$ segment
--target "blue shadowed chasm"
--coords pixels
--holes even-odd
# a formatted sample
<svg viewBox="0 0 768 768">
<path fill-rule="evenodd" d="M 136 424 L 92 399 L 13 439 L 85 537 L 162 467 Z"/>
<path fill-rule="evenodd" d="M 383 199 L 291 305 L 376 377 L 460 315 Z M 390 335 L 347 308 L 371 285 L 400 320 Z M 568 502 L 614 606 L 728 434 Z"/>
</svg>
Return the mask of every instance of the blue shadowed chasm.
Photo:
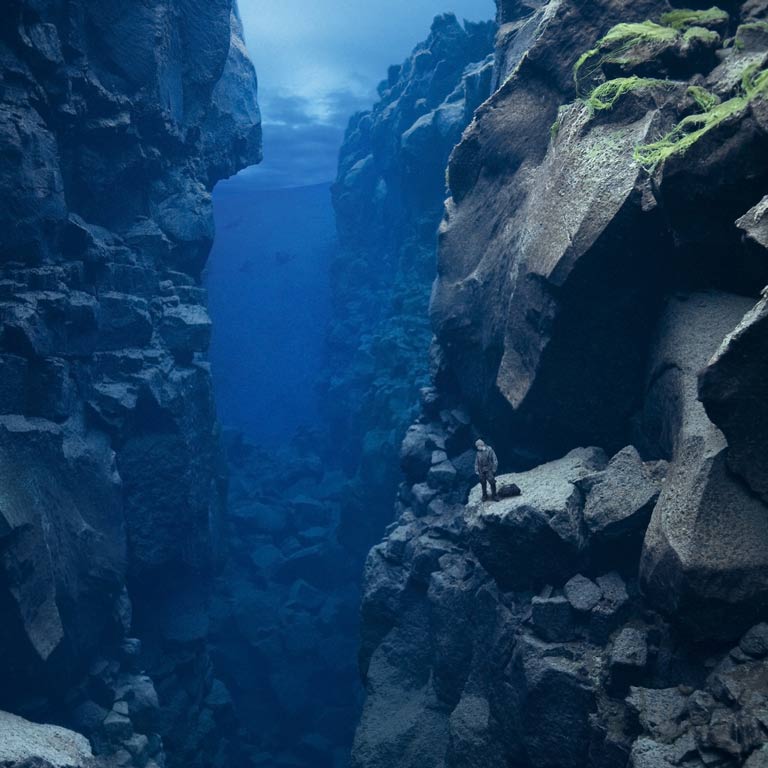
<svg viewBox="0 0 768 768">
<path fill-rule="evenodd" d="M 210 354 L 219 417 L 224 427 L 236 427 L 251 439 L 264 444 L 292 436 L 300 426 L 312 426 L 318 421 L 318 378 L 325 364 L 325 346 L 330 307 L 329 270 L 336 237 L 329 185 L 263 191 L 254 184 L 254 174 L 242 174 L 218 185 L 213 195 L 217 234 L 206 274 L 209 309 L 215 321 Z"/>
<path fill-rule="evenodd" d="M 768 764 L 768 1 L 604 0 L 449 0 L 373 0 L 347 4 L 334 0 L 192 0 L 7 0 L 0 35 L 0 768 L 766 768 Z"/>
</svg>

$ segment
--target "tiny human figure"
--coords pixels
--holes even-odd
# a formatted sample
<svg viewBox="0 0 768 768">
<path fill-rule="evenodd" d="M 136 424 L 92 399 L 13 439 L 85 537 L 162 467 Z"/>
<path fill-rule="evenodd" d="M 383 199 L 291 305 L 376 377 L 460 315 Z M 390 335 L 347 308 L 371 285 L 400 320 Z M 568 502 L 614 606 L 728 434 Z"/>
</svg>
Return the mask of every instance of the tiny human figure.
<svg viewBox="0 0 768 768">
<path fill-rule="evenodd" d="M 488 485 L 490 485 L 493 501 L 499 501 L 495 476 L 498 466 L 498 459 L 492 447 L 487 445 L 481 440 L 477 440 L 476 445 L 477 453 L 475 463 L 475 471 L 480 479 L 482 490 L 482 501 L 488 501 Z"/>
</svg>

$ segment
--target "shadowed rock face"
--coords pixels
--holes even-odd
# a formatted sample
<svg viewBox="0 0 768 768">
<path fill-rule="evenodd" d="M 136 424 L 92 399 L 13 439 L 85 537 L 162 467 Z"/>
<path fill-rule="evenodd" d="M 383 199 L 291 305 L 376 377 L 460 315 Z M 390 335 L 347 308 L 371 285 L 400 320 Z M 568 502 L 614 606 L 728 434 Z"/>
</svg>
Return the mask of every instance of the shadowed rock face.
<svg viewBox="0 0 768 768">
<path fill-rule="evenodd" d="M 768 433 L 768 413 L 766 409 L 768 374 L 766 367 L 768 359 L 768 300 L 764 297 L 743 319 L 730 335 L 724 339 L 721 346 L 701 373 L 699 380 L 699 394 L 710 418 L 723 430 L 729 445 L 727 458 L 728 466 L 746 481 L 752 490 L 768 502 L 768 468 L 766 456 L 766 441 Z"/>
<path fill-rule="evenodd" d="M 205 593 L 214 558 L 222 495 L 210 377 L 204 358 L 211 328 L 199 279 L 213 236 L 210 190 L 218 179 L 260 159 L 260 126 L 254 70 L 245 53 L 239 19 L 232 1 L 153 0 L 142 4 L 13 0 L 6 4 L 0 44 L 3 78 L 0 118 L 0 414 L 0 488 L 5 501 L 0 517 L 1 705 L 32 716 L 62 719 L 88 735 L 101 753 L 123 750 L 119 760 L 163 760 L 160 732 L 173 764 L 206 765 L 229 758 L 221 709 L 205 703 L 213 684 L 206 650 Z M 212 746 L 211 730 L 221 727 L 222 747 Z"/>
</svg>

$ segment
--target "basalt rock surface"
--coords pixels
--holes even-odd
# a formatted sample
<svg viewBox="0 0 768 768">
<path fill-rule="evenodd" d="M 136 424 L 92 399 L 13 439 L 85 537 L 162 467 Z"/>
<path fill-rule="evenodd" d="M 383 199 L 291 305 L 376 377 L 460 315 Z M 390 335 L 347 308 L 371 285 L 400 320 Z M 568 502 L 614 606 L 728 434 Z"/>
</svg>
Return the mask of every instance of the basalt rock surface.
<svg viewBox="0 0 768 768">
<path fill-rule="evenodd" d="M 366 561 L 360 660 L 367 696 L 352 755 L 355 768 L 386 766 L 572 768 L 733 768 L 765 765 L 768 758 L 766 655 L 768 516 L 764 446 L 766 237 L 764 231 L 766 63 L 768 7 L 751 2 L 703 11 L 648 3 L 566 1 L 545 3 L 500 2 L 493 95 L 479 109 L 452 155 L 431 312 L 438 343 L 433 350 L 433 387 L 424 390 L 421 413 L 401 444 L 403 479 L 391 528 Z M 473 441 L 479 435 L 493 443 L 501 459 L 500 501 L 483 502 L 473 474 Z M 521 495 L 503 493 L 514 483 Z"/>
<path fill-rule="evenodd" d="M 665 293 L 677 286 L 714 287 L 754 296 L 768 280 L 764 259 L 757 259 L 733 223 L 762 198 L 765 184 L 759 160 L 766 151 L 760 90 L 740 95 L 739 75 L 759 71 L 766 48 L 750 40 L 724 48 L 718 32 L 704 30 L 712 56 L 681 60 L 667 72 L 655 72 L 648 66 L 659 58 L 653 35 L 681 47 L 681 32 L 655 23 L 671 10 L 664 2 L 628 3 L 605 1 L 587 6 L 578 2 L 547 5 L 529 17 L 512 36 L 500 39 L 508 61 L 506 78 L 482 108 L 453 154 L 449 167 L 450 198 L 441 230 L 438 271 L 432 299 L 432 320 L 448 368 L 479 423 L 498 435 L 504 451 L 516 448 L 504 436 L 509 428 L 527 450 L 536 445 L 542 457 L 553 458 L 577 444 L 600 444 L 616 450 L 631 440 L 626 426 L 642 399 L 643 374 L 653 327 Z M 726 107 L 675 128 L 687 116 L 705 110 L 693 101 L 696 84 Z M 694 122 L 705 126 L 690 147 L 679 139 Z M 637 150 L 667 136 L 669 153 Z"/>
<path fill-rule="evenodd" d="M 160 0 L 141 4 L 13 1 L 5 5 L 0 47 L 2 66 L 0 121 L 0 486 L 5 500 L 0 517 L 0 706 L 33 719 L 60 722 L 88 735 L 96 752 L 112 756 L 118 766 L 163 764 L 197 766 L 236 762 L 237 724 L 220 702 L 207 648 L 207 596 L 216 555 L 223 484 L 206 351 L 211 327 L 199 278 L 213 238 L 210 191 L 217 180 L 261 159 L 255 74 L 245 52 L 237 9 L 230 0 L 205 4 Z"/>
</svg>

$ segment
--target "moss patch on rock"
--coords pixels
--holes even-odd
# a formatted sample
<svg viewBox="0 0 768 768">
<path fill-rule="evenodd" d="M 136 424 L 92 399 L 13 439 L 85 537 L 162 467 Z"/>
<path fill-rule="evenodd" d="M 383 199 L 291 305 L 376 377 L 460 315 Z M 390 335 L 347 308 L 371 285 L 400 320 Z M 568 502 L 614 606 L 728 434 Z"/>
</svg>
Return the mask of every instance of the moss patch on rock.
<svg viewBox="0 0 768 768">
<path fill-rule="evenodd" d="M 574 79 L 578 93 L 583 93 L 583 83 L 590 81 L 605 63 L 625 63 L 628 52 L 641 45 L 657 45 L 661 46 L 674 43 L 680 35 L 675 29 L 648 21 L 638 23 L 624 23 L 616 25 L 602 38 L 597 43 L 595 47 L 587 51 L 579 58 L 574 67 Z"/>
<path fill-rule="evenodd" d="M 690 86 L 687 91 L 687 93 L 695 102 L 701 111 L 705 112 L 710 110 L 720 103 L 721 99 L 717 95 L 713 94 L 705 88 L 701 86 Z"/>
<path fill-rule="evenodd" d="M 627 94 L 652 87 L 669 87 L 670 82 L 652 78 L 644 78 L 637 76 L 622 78 L 617 78 L 606 82 L 594 89 L 585 102 L 593 113 L 612 109 L 621 98 Z"/>
<path fill-rule="evenodd" d="M 650 172 L 672 156 L 684 154 L 706 134 L 746 108 L 753 99 L 765 97 L 768 92 L 768 70 L 761 70 L 753 65 L 746 69 L 742 78 L 742 94 L 724 102 L 712 104 L 701 113 L 685 117 L 665 136 L 658 141 L 636 147 L 634 153 L 634 159 L 644 168 Z"/>
<path fill-rule="evenodd" d="M 719 29 L 725 27 L 729 22 L 730 18 L 727 12 L 717 7 L 713 7 L 707 10 L 677 9 L 662 15 L 660 21 L 661 25 L 677 30 L 684 31 L 694 27 L 710 29 Z"/>
</svg>

